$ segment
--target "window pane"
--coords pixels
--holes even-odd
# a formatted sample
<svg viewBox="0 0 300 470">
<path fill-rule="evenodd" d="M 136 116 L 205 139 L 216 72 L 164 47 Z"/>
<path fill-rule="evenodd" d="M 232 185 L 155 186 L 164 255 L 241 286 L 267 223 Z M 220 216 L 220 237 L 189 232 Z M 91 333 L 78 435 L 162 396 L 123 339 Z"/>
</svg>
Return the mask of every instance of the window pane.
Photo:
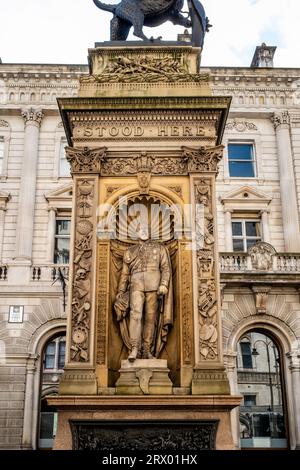
<svg viewBox="0 0 300 470">
<path fill-rule="evenodd" d="M 65 342 L 63 341 L 62 340 L 59 344 L 59 352 L 58 365 L 58 369 L 63 369 L 65 364 Z"/>
<path fill-rule="evenodd" d="M 244 406 L 256 406 L 256 396 L 254 395 L 244 395 Z"/>
<path fill-rule="evenodd" d="M 4 143 L 1 139 L 0 137 L 0 174 L 2 174 L 3 170 L 4 151 Z"/>
<path fill-rule="evenodd" d="M 46 355 L 45 358 L 45 369 L 54 369 L 55 367 L 55 355 L 51 356 L 52 355 Z"/>
<path fill-rule="evenodd" d="M 259 241 L 261 240 L 258 239 L 247 239 L 247 251 Z"/>
<path fill-rule="evenodd" d="M 56 238 L 55 249 L 55 258 L 54 262 L 57 264 L 68 264 L 69 262 L 69 248 L 70 242 L 69 238 Z"/>
<path fill-rule="evenodd" d="M 59 170 L 59 176 L 64 176 L 69 177 L 71 174 L 70 169 L 70 165 L 66 158 L 65 149 L 67 142 L 63 140 L 61 143 L 60 147 L 60 151 Z"/>
<path fill-rule="evenodd" d="M 71 221 L 68 219 L 64 219 L 66 220 L 57 220 L 56 223 L 56 234 L 59 235 L 69 235 L 70 233 L 70 229 Z"/>
<path fill-rule="evenodd" d="M 229 173 L 231 177 L 254 177 L 255 175 L 253 162 L 249 161 L 250 162 L 240 162 L 233 161 L 229 162 Z"/>
<path fill-rule="evenodd" d="M 233 222 L 232 225 L 232 230 L 233 236 L 242 236 L 242 223 L 240 222 Z"/>
<path fill-rule="evenodd" d="M 229 144 L 228 146 L 228 150 L 229 160 L 253 160 L 253 145 L 251 144 Z"/>
<path fill-rule="evenodd" d="M 40 434 L 40 438 L 43 439 L 53 439 L 53 432 L 54 416 L 54 412 L 43 412 L 41 413 Z"/>
<path fill-rule="evenodd" d="M 252 364 L 252 353 L 251 344 L 248 342 L 241 342 L 240 344 L 242 356 L 243 368 L 252 369 L 253 365 Z"/>
<path fill-rule="evenodd" d="M 259 237 L 261 236 L 260 231 L 260 224 L 261 223 L 253 221 L 255 222 L 246 222 L 246 235 L 249 236 Z"/>
<path fill-rule="evenodd" d="M 233 250 L 236 251 L 244 251 L 244 248 L 243 239 L 233 239 Z"/>
</svg>

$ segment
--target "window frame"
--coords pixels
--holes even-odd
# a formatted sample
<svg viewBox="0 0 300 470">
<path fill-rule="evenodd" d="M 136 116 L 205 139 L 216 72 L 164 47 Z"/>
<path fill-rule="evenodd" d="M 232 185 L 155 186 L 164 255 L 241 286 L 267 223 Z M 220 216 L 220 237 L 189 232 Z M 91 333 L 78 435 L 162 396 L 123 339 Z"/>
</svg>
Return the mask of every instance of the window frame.
<svg viewBox="0 0 300 470">
<path fill-rule="evenodd" d="M 234 247 L 234 240 L 243 240 L 243 250 L 242 252 L 247 253 L 250 247 L 248 248 L 247 244 L 247 240 L 256 240 L 256 242 L 263 241 L 262 224 L 261 218 L 235 218 L 233 217 L 231 221 L 232 235 L 232 242 L 233 252 L 241 252 L 240 250 L 235 250 Z M 260 237 L 248 236 L 247 237 L 246 228 L 246 223 L 249 222 L 259 223 L 261 236 Z M 242 225 L 242 235 L 234 235 L 233 232 L 233 223 L 241 223 Z"/>
<path fill-rule="evenodd" d="M 70 262 L 70 250 L 71 230 L 71 215 L 72 214 L 68 215 L 65 213 L 58 213 L 55 219 L 55 230 L 54 243 L 53 264 L 56 265 L 68 265 Z M 60 263 L 56 261 L 56 243 L 58 239 L 68 239 L 69 241 L 69 259 L 68 263 Z M 69 221 L 70 225 L 70 233 L 67 235 L 59 235 L 57 232 L 57 222 L 61 220 L 65 221 Z"/>
<path fill-rule="evenodd" d="M 43 364 L 43 373 L 51 373 L 62 372 L 64 368 L 59 368 L 60 360 L 60 345 L 64 342 L 66 346 L 66 336 L 60 336 L 56 338 L 51 340 L 46 343 L 44 351 Z M 52 343 L 56 344 L 55 345 L 54 352 L 54 367 L 52 368 L 46 368 L 46 353 L 48 346 Z"/>
<path fill-rule="evenodd" d="M 228 174 L 230 179 L 244 179 L 242 180 L 248 179 L 252 180 L 256 178 L 257 178 L 257 159 L 256 154 L 255 141 L 251 140 L 248 141 L 244 140 L 236 141 L 238 140 L 229 140 L 227 143 L 227 156 L 228 170 Z M 252 162 L 254 175 L 252 176 L 231 176 L 230 173 L 230 163 L 233 162 L 248 162 L 248 163 Z M 254 157 L 250 160 L 244 160 L 230 159 L 230 155 L 229 148 L 230 145 L 236 146 L 238 145 L 251 146 L 252 150 L 252 157 Z"/>
<path fill-rule="evenodd" d="M 62 179 L 64 179 L 68 181 L 71 179 L 71 174 L 68 176 L 61 176 L 60 173 L 60 163 L 61 149 L 62 145 L 67 146 L 68 144 L 64 130 L 61 122 L 58 122 L 56 127 L 55 134 L 54 164 L 53 171 L 53 178 L 57 180 L 58 181 Z"/>
<path fill-rule="evenodd" d="M 3 152 L 3 156 L 2 169 L 0 173 L 0 181 L 6 180 L 6 179 L 8 175 L 8 166 L 9 150 L 11 138 L 11 130 L 10 126 L 8 122 L 3 120 L 3 125 L 0 124 L 0 138 L 4 144 Z M 8 123 L 4 125 L 4 123 Z"/>
<path fill-rule="evenodd" d="M 62 155 L 66 156 L 64 149 L 67 145 L 67 139 L 63 137 L 60 140 L 59 152 L 58 171 L 58 177 L 61 178 L 71 178 L 71 166 L 70 169 L 70 173 L 67 175 L 61 174 L 61 170 L 62 166 L 61 164 L 62 160 Z M 66 159 L 67 158 L 64 158 L 66 161 L 68 163 Z"/>
</svg>

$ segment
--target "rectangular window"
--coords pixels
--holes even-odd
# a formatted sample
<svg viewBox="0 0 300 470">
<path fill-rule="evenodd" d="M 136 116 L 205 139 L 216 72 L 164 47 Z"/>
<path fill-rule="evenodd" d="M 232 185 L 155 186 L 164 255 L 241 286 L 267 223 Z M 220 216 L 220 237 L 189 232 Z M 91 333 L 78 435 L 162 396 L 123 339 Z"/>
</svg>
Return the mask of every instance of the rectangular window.
<svg viewBox="0 0 300 470">
<path fill-rule="evenodd" d="M 250 407 L 252 406 L 256 406 L 256 395 L 244 395 L 244 406 Z"/>
<path fill-rule="evenodd" d="M 54 342 L 52 342 L 47 345 L 45 353 L 44 366 L 45 369 L 55 369 L 55 359 L 56 347 L 56 343 Z"/>
<path fill-rule="evenodd" d="M 242 359 L 242 364 L 244 369 L 251 369 L 253 368 L 252 355 L 252 351 L 251 344 L 248 342 L 241 342 L 240 344 Z"/>
<path fill-rule="evenodd" d="M 62 140 L 60 145 L 59 160 L 59 176 L 62 177 L 70 177 L 71 175 L 70 169 L 70 165 L 66 158 L 65 147 L 67 143 L 67 141 L 66 140 Z"/>
<path fill-rule="evenodd" d="M 261 240 L 261 224 L 259 220 L 236 220 L 232 222 L 233 247 L 233 251 L 242 251 L 246 252 L 254 245 Z"/>
<path fill-rule="evenodd" d="M 0 175 L 4 174 L 3 173 L 4 165 L 4 138 L 0 136 Z"/>
<path fill-rule="evenodd" d="M 64 218 L 60 218 L 56 220 L 55 248 L 54 257 L 54 264 L 68 264 L 69 262 L 70 237 L 71 221 L 72 220 Z"/>
<path fill-rule="evenodd" d="M 229 175 L 230 177 L 247 178 L 251 178 L 255 177 L 255 157 L 254 148 L 253 144 L 249 143 L 229 143 L 228 146 Z"/>
<path fill-rule="evenodd" d="M 58 369 L 60 370 L 64 368 L 65 364 L 65 351 L 66 345 L 65 341 L 61 341 L 59 342 L 58 359 Z"/>
</svg>

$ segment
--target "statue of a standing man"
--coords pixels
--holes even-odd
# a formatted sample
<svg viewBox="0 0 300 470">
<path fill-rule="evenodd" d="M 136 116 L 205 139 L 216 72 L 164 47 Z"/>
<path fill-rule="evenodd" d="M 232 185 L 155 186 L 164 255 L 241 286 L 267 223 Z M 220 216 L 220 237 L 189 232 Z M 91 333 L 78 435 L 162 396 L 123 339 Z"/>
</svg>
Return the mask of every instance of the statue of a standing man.
<svg viewBox="0 0 300 470">
<path fill-rule="evenodd" d="M 128 360 L 133 361 L 137 358 L 151 359 L 158 356 L 166 341 L 169 327 L 173 322 L 172 275 L 171 263 L 167 248 L 161 243 L 149 240 L 147 227 L 141 227 L 138 234 L 140 239 L 138 243 L 128 248 L 124 254 L 122 271 L 119 282 L 117 298 L 115 304 L 115 309 L 118 319 L 121 323 L 121 333 L 124 341 L 130 352 Z M 129 307 L 130 311 L 128 328 L 126 320 L 127 309 L 126 304 L 129 298 Z"/>
</svg>

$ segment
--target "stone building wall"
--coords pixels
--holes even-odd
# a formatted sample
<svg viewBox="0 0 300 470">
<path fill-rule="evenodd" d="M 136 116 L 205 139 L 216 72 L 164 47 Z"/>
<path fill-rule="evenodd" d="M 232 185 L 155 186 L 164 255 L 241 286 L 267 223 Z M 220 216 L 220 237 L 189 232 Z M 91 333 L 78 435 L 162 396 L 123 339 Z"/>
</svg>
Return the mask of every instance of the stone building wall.
<svg viewBox="0 0 300 470">
<path fill-rule="evenodd" d="M 2 174 L 0 178 L 0 347 L 4 354 L 0 359 L 0 448 L 36 448 L 37 437 L 39 393 L 41 370 L 41 359 L 46 342 L 55 335 L 64 331 L 66 322 L 62 304 L 62 293 L 58 283 L 52 285 L 49 245 L 50 211 L 54 203 L 62 209 L 71 207 L 71 178 L 58 176 L 60 142 L 64 135 L 56 102 L 57 97 L 77 95 L 80 74 L 88 72 L 87 66 L 73 65 L 58 65 L 0 64 L 0 137 L 4 136 L 5 152 Z M 213 94 L 233 96 L 231 111 L 224 137 L 225 147 L 228 141 L 250 141 L 255 144 L 257 163 L 257 178 L 229 178 L 226 147 L 217 182 L 217 195 L 219 252 L 228 252 L 230 210 L 243 212 L 242 193 L 249 192 L 249 198 L 245 203 L 245 212 L 255 205 L 257 214 L 266 213 L 264 221 L 268 229 L 268 241 L 278 253 L 287 253 L 258 279 L 259 283 L 271 288 L 259 313 L 257 303 L 262 300 L 253 287 L 252 280 L 257 274 L 254 269 L 241 268 L 235 257 L 223 257 L 224 265 L 220 270 L 223 289 L 223 345 L 233 393 L 236 385 L 235 354 L 238 338 L 249 328 L 267 328 L 282 343 L 285 365 L 286 391 L 290 404 L 288 409 L 292 449 L 300 444 L 300 405 L 295 396 L 295 389 L 300 384 L 299 371 L 300 312 L 299 289 L 296 284 L 300 274 L 299 256 L 289 257 L 282 211 L 283 202 L 277 133 L 272 120 L 275 114 L 289 113 L 289 128 L 297 205 L 294 221 L 300 216 L 300 130 L 299 97 L 300 69 L 286 69 L 216 68 L 202 70 L 211 73 Z M 25 261 L 16 259 L 18 244 L 25 234 L 16 234 L 22 202 L 20 197 L 21 179 L 24 174 L 24 155 L 25 125 L 22 109 L 41 108 L 43 115 L 39 128 L 33 231 L 31 257 Z M 8 323 L 8 312 L 11 305 L 24 306 L 24 322 L 20 324 Z M 299 231 L 290 235 L 296 247 Z M 238 431 L 233 418 L 233 427 L 238 437 Z M 245 261 L 249 265 L 249 256 Z M 300 248 L 295 253 L 300 255 Z"/>
</svg>

